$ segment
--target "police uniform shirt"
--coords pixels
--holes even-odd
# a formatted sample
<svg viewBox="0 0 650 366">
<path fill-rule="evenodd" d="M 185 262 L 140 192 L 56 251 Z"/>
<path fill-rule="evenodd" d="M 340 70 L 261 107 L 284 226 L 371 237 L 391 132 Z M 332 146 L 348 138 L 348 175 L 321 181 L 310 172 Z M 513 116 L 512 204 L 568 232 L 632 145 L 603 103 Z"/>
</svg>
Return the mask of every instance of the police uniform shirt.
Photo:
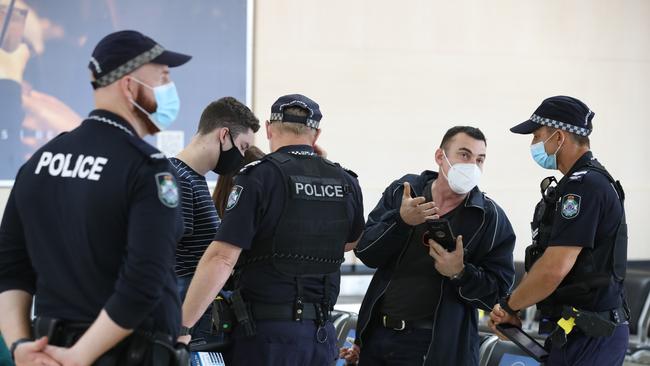
<svg viewBox="0 0 650 366">
<path fill-rule="evenodd" d="M 602 174 L 596 171 L 586 169 L 585 165 L 591 160 L 595 160 L 591 152 L 587 152 L 577 161 L 567 175 L 558 184 L 561 190 L 558 194 L 558 199 L 551 234 L 549 241 L 549 246 L 577 246 L 592 249 L 601 241 L 615 236 L 623 213 L 623 209 L 616 190 L 607 178 Z M 602 311 L 612 309 L 621 306 L 620 300 L 621 284 L 611 286 L 605 292 L 605 296 L 599 299 L 594 309 L 585 309 L 583 310 Z M 582 261 L 582 252 L 578 259 Z"/>
<path fill-rule="evenodd" d="M 285 194 L 287 187 L 278 169 L 270 163 L 254 162 L 243 169 L 250 170 L 237 176 L 227 206 L 226 211 L 214 240 L 225 242 L 247 250 L 256 242 L 272 237 L 279 222 L 284 206 Z M 270 264 L 244 266 L 239 280 L 243 295 L 247 301 L 274 303 L 283 303 L 292 302 L 296 296 L 296 287 L 294 279 L 280 273 Z M 347 242 L 353 242 L 359 238 L 363 229 L 364 221 L 361 191 L 357 179 L 345 173 L 346 182 L 353 189 L 346 207 L 351 224 Z M 305 292 L 305 298 L 320 299 L 323 295 L 323 279 L 308 278 L 301 281 Z M 304 145 L 281 147 L 278 152 L 306 155 L 314 155 L 313 147 Z M 330 275 L 330 300 L 333 305 L 338 297 L 340 276 L 335 273 Z"/>
<path fill-rule="evenodd" d="M 175 247 L 182 233 L 178 191 L 173 169 L 164 155 L 138 137 L 132 126 L 117 115 L 97 109 L 77 128 L 52 140 L 36 152 L 19 171 L 7 204 L 0 229 L 0 292 L 17 288 L 36 295 L 36 315 L 80 322 L 92 322 L 104 308 L 112 320 L 125 329 L 141 327 L 176 335 L 180 326 L 180 305 L 174 271 Z"/>
</svg>

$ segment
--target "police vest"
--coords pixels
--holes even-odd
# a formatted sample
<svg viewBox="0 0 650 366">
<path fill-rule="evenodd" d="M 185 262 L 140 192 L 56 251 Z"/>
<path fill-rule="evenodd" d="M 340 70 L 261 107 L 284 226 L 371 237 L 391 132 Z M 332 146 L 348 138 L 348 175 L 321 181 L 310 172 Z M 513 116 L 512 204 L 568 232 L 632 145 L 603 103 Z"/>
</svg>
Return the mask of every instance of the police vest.
<svg viewBox="0 0 650 366">
<path fill-rule="evenodd" d="M 589 307 L 594 301 L 598 295 L 598 290 L 608 286 L 614 281 L 621 282 L 625 278 L 627 247 L 627 227 L 624 210 L 615 235 L 611 237 L 595 237 L 594 248 L 583 248 L 580 253 L 572 269 L 557 288 L 549 297 L 538 304 L 538 308 L 544 313 L 546 309 L 555 309 L 559 305 L 570 305 L 577 308 Z M 527 273 L 536 260 L 541 257 L 548 246 L 554 219 L 557 210 L 561 209 L 560 197 L 563 186 L 570 180 L 564 180 L 556 187 L 549 187 L 542 195 L 542 199 L 536 206 L 531 228 L 533 233 L 533 242 L 526 250 L 525 268 Z M 607 171 L 599 162 L 592 160 L 582 166 L 576 167 L 573 171 L 580 169 L 596 172 L 605 176 L 614 187 L 623 207 L 624 197 L 624 191 L 619 181 L 615 181 Z"/>
<path fill-rule="evenodd" d="M 253 263 L 271 261 L 276 269 L 283 273 L 295 276 L 304 275 L 322 275 L 338 271 L 344 259 L 344 249 L 350 230 L 351 225 L 347 210 L 347 203 L 351 190 L 345 179 L 346 172 L 339 165 L 314 155 L 305 156 L 276 152 L 266 156 L 263 160 L 273 164 L 280 172 L 286 187 L 285 203 L 282 215 L 271 239 L 254 242 L 251 250 L 247 252 L 239 263 L 238 268 Z"/>
</svg>

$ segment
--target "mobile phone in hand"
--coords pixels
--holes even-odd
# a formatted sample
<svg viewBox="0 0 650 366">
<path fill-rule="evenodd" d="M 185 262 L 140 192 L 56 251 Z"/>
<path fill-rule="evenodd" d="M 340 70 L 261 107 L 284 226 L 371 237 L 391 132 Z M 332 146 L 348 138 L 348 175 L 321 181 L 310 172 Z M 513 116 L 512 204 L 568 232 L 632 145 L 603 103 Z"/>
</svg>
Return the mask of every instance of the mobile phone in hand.
<svg viewBox="0 0 650 366">
<path fill-rule="evenodd" d="M 428 246 L 428 240 L 431 239 L 439 244 L 449 252 L 453 252 L 456 248 L 456 236 L 454 236 L 449 222 L 447 219 L 438 219 L 434 220 L 427 220 L 426 223 L 427 227 L 427 231 L 424 236 L 424 244 Z"/>
</svg>

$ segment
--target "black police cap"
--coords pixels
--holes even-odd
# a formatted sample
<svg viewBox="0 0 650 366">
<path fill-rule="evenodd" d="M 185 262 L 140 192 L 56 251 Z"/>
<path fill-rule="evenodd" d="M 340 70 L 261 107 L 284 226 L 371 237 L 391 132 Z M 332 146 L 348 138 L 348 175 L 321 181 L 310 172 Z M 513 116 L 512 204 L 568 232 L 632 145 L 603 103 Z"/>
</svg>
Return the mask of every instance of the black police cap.
<svg viewBox="0 0 650 366">
<path fill-rule="evenodd" d="M 143 65 L 149 63 L 155 63 L 174 67 L 182 65 L 190 60 L 191 56 L 166 50 L 152 39 L 139 32 L 131 30 L 125 30 L 112 33 L 103 38 L 96 46 L 93 52 L 88 66 L 96 80 L 91 83 L 95 89 L 109 85 Z"/>
<path fill-rule="evenodd" d="M 510 131 L 519 134 L 530 134 L 542 126 L 547 126 L 559 129 L 582 136 L 587 136 L 593 131 L 592 120 L 595 114 L 588 106 L 581 101 L 575 98 L 567 96 L 554 96 L 544 100 L 529 119 L 511 128 Z"/>
<path fill-rule="evenodd" d="M 297 123 L 305 124 L 307 126 L 315 129 L 319 129 L 319 124 L 322 117 L 318 104 L 310 98 L 300 94 L 291 94 L 280 97 L 271 107 L 271 115 L 269 120 L 272 122 L 277 121 Z M 284 110 L 289 107 L 298 107 L 305 110 L 308 114 L 307 116 L 297 116 L 289 114 L 285 114 Z"/>
</svg>

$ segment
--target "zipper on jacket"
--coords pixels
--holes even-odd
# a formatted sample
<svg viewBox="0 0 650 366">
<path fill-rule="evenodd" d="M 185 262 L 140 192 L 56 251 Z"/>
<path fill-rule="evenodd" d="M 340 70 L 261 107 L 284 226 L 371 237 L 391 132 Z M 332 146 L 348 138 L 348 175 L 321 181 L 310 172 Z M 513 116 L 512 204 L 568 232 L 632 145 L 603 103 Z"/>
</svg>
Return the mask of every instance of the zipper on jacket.
<svg viewBox="0 0 650 366">
<path fill-rule="evenodd" d="M 444 278 L 441 282 L 440 289 L 440 293 L 437 306 L 434 313 L 434 317 L 432 331 L 431 340 L 423 361 L 423 366 L 426 364 L 426 361 L 429 355 L 431 346 L 433 343 L 435 335 L 435 329 L 437 321 L 437 316 L 439 308 L 440 307 L 443 295 L 444 285 L 444 280 L 445 282 Z"/>
<path fill-rule="evenodd" d="M 359 334 L 359 339 L 361 340 L 361 344 L 363 344 L 362 334 L 364 333 L 368 325 L 371 321 L 375 306 L 377 301 L 384 295 L 390 284 L 392 280 L 392 275 L 391 278 L 380 294 L 372 303 L 370 307 L 370 316 L 367 322 L 363 326 Z M 395 268 L 396 270 L 401 263 L 401 260 L 408 246 L 404 246 L 398 258 L 397 265 Z M 407 242 L 410 242 L 412 236 L 414 231 L 414 227 L 408 237 Z M 418 194 L 413 190 L 412 190 L 413 194 Z M 395 223 L 389 227 L 389 229 L 393 227 Z M 398 216 L 400 214 L 398 208 Z M 395 192 L 394 190 L 393 196 Z"/>
<path fill-rule="evenodd" d="M 392 280 L 392 275 L 391 278 L 378 297 L 375 299 L 371 305 L 370 310 L 370 316 L 368 320 L 361 330 L 362 331 L 358 334 L 363 344 L 363 339 L 361 339 L 362 335 L 365 331 L 368 325 L 371 321 L 375 306 L 377 301 L 383 296 L 390 285 L 390 284 Z M 397 261 L 398 267 L 401 262 L 402 257 L 407 247 L 406 245 L 402 250 L 398 258 L 398 263 Z M 413 230 L 408 238 L 408 241 L 410 241 L 413 234 Z M 394 268 L 397 269 L 397 266 Z"/>
</svg>

